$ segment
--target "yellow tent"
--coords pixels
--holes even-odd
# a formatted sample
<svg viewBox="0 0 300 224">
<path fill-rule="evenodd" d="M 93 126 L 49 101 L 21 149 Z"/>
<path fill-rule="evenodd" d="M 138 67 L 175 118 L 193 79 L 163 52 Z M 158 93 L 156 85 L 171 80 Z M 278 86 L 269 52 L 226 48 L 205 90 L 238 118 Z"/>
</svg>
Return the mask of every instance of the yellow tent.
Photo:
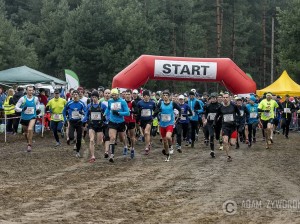
<svg viewBox="0 0 300 224">
<path fill-rule="evenodd" d="M 282 74 L 275 82 L 263 89 L 255 91 L 258 96 L 262 96 L 265 92 L 270 92 L 273 94 L 279 95 L 280 96 L 284 96 L 287 94 L 289 94 L 291 96 L 300 96 L 300 85 L 299 85 L 291 79 L 285 69 Z"/>
</svg>

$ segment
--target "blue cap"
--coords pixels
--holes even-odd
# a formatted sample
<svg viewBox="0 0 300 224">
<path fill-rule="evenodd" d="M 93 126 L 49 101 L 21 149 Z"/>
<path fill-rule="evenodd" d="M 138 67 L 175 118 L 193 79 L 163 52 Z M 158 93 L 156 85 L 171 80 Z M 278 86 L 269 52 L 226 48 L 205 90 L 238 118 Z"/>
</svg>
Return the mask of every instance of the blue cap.
<svg viewBox="0 0 300 224">
<path fill-rule="evenodd" d="M 255 102 L 256 100 L 256 99 L 253 95 L 252 97 L 251 95 L 250 100 Z"/>
</svg>

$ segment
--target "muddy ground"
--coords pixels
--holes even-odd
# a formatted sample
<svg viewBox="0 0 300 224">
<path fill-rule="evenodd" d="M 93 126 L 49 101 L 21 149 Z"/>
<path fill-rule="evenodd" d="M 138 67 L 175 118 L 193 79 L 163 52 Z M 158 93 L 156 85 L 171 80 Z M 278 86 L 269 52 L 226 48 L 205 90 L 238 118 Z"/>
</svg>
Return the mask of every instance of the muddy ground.
<svg viewBox="0 0 300 224">
<path fill-rule="evenodd" d="M 176 152 L 171 158 L 170 162 L 164 162 L 164 158 L 161 152 L 161 143 L 156 139 L 154 143 L 154 148 L 148 156 L 141 155 L 142 143 L 137 146 L 137 155 L 135 159 L 124 158 L 121 154 L 122 149 L 119 143 L 115 163 L 111 164 L 103 157 L 103 150 L 96 151 L 97 161 L 93 164 L 89 164 L 85 158 L 78 159 L 74 157 L 73 146 L 66 145 L 64 140 L 62 146 L 56 150 L 53 146 L 54 142 L 50 132 L 43 138 L 36 134 L 32 153 L 23 152 L 26 146 L 22 135 L 8 136 L 8 143 L 4 144 L 4 135 L 0 134 L 0 223 L 26 223 L 30 224 L 41 223 L 196 223 L 300 223 L 300 133 L 290 133 L 290 139 L 286 139 L 281 135 L 276 135 L 274 144 L 270 150 L 266 150 L 259 132 L 258 141 L 250 150 L 243 144 L 240 149 L 231 151 L 233 159 L 231 163 L 226 162 L 225 152 L 217 150 L 217 155 L 215 159 L 210 158 L 208 148 L 202 143 L 203 135 L 197 143 L 195 150 L 184 146 L 182 155 Z M 82 148 L 87 149 L 89 144 L 85 143 Z"/>
</svg>

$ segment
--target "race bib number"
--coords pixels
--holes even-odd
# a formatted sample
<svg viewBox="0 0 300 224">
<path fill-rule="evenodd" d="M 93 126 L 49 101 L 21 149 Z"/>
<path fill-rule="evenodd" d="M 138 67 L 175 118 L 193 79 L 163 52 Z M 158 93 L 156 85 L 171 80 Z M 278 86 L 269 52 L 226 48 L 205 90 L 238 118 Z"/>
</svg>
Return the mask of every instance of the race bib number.
<svg viewBox="0 0 300 224">
<path fill-rule="evenodd" d="M 187 120 L 187 118 L 183 116 L 182 115 L 180 119 L 183 121 Z"/>
<path fill-rule="evenodd" d="M 115 102 L 111 104 L 111 110 L 115 110 L 116 111 L 121 109 L 121 102 Z"/>
<path fill-rule="evenodd" d="M 233 114 L 225 114 L 224 116 L 223 114 L 224 122 L 233 122 L 234 120 Z"/>
<path fill-rule="evenodd" d="M 79 111 L 72 111 L 71 117 L 73 118 L 71 119 L 80 119 L 81 117 Z"/>
<path fill-rule="evenodd" d="M 61 120 L 61 116 L 62 118 L 61 114 L 54 114 L 53 117 L 54 120 Z"/>
<path fill-rule="evenodd" d="M 257 118 L 257 113 L 255 112 L 251 112 L 250 114 L 250 118 Z"/>
<path fill-rule="evenodd" d="M 101 120 L 101 113 L 99 112 L 91 112 L 91 120 Z"/>
<path fill-rule="evenodd" d="M 208 116 L 209 120 L 214 120 L 216 115 L 216 113 L 209 113 Z"/>
<path fill-rule="evenodd" d="M 266 117 L 270 117 L 270 112 L 264 112 L 264 116 Z"/>
<path fill-rule="evenodd" d="M 240 112 L 240 116 L 244 116 L 244 110 L 241 110 Z"/>
<path fill-rule="evenodd" d="M 34 107 L 27 107 L 27 109 L 23 112 L 28 115 L 33 115 L 34 113 Z"/>
<path fill-rule="evenodd" d="M 284 108 L 284 113 L 291 113 L 291 109 L 289 108 Z"/>
<path fill-rule="evenodd" d="M 152 115 L 151 113 L 151 109 L 142 109 L 141 114 L 142 117 L 148 117 Z"/>
<path fill-rule="evenodd" d="M 161 114 L 161 119 L 163 122 L 167 122 L 171 121 L 171 115 L 169 114 Z"/>
</svg>

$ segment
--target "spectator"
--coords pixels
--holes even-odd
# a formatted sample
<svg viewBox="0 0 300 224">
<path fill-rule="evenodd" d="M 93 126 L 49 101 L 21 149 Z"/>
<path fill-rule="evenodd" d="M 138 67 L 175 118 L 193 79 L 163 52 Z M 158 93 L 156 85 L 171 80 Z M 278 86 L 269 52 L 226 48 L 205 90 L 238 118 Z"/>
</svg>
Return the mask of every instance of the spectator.
<svg viewBox="0 0 300 224">
<path fill-rule="evenodd" d="M 46 105 L 47 105 L 48 101 L 48 97 L 46 95 L 45 89 L 42 88 L 38 91 L 40 92 L 38 98 L 40 103 Z"/>
<path fill-rule="evenodd" d="M 4 92 L 2 87 L 0 85 L 0 123 L 3 123 L 4 122 L 3 117 L 4 119 L 4 111 L 3 104 L 5 100 L 6 96 L 6 94 Z"/>
<path fill-rule="evenodd" d="M 4 108 L 4 111 L 7 118 L 6 129 L 7 133 L 16 133 L 17 131 L 17 129 L 13 129 L 13 124 L 15 124 L 16 120 L 14 117 L 16 116 L 15 113 L 15 104 L 13 100 L 13 96 L 15 92 L 14 91 L 13 89 L 9 89 L 8 92 L 7 96 L 3 104 Z"/>
</svg>

